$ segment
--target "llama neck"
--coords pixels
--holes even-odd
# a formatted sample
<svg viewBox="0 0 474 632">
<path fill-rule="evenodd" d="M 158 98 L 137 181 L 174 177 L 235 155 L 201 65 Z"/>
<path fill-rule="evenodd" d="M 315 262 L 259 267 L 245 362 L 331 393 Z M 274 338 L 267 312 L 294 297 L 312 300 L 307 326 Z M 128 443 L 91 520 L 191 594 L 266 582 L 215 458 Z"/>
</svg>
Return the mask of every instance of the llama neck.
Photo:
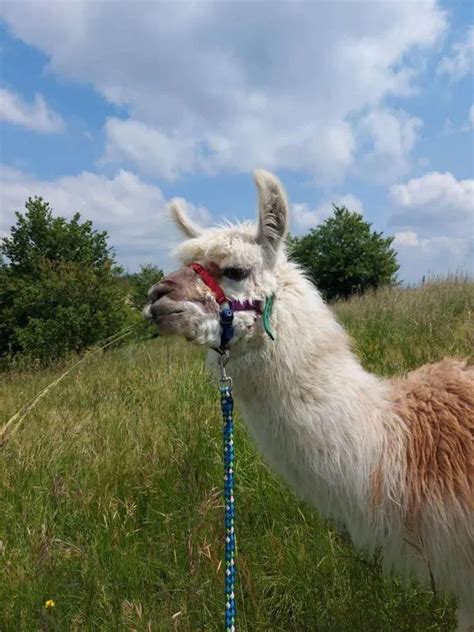
<svg viewBox="0 0 474 632">
<path fill-rule="evenodd" d="M 287 263 L 282 271 L 272 320 L 277 332 L 277 340 L 273 342 L 265 338 L 260 348 L 240 356 L 231 354 L 229 373 L 233 376 L 238 403 L 250 430 L 267 459 L 303 496 L 310 497 L 327 513 L 334 513 L 335 505 L 358 503 L 369 494 L 370 476 L 380 463 L 385 437 L 384 419 L 388 419 L 389 411 L 383 382 L 363 369 L 350 350 L 349 339 L 319 295 L 293 264 Z"/>
</svg>

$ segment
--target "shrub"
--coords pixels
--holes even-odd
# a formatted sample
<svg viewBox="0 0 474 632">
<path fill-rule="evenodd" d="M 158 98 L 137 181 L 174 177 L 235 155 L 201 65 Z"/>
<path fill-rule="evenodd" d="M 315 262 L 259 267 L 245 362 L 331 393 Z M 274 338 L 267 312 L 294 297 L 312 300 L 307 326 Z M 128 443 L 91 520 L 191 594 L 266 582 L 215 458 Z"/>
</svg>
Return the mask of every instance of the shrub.
<svg viewBox="0 0 474 632">
<path fill-rule="evenodd" d="M 289 238 L 290 256 L 303 267 L 326 299 L 346 298 L 354 294 L 360 294 L 368 289 L 396 283 L 396 274 L 399 268 L 396 257 L 396 252 L 391 246 L 394 237 L 383 237 L 383 233 L 371 230 L 371 224 L 364 221 L 362 215 L 350 211 L 345 207 L 334 206 L 334 215 L 326 220 L 322 225 L 302 237 Z"/>
<path fill-rule="evenodd" d="M 2 297 L 0 308 L 0 358 L 22 354 L 45 362 L 55 359 L 71 351 L 78 352 L 123 328 L 128 316 L 124 289 L 119 280 L 120 269 L 116 266 L 113 249 L 107 245 L 108 233 L 94 230 L 90 221 L 81 222 L 79 213 L 69 221 L 61 217 L 54 217 L 48 203 L 37 197 L 26 201 L 26 214 L 16 213 L 17 223 L 0 243 L 0 293 Z"/>
<path fill-rule="evenodd" d="M 136 309 L 141 311 L 148 300 L 148 291 L 152 285 L 160 281 L 163 277 L 163 270 L 152 264 L 140 265 L 140 271 L 135 273 L 129 273 L 124 275 L 123 278 L 126 285 L 130 304 Z"/>
</svg>

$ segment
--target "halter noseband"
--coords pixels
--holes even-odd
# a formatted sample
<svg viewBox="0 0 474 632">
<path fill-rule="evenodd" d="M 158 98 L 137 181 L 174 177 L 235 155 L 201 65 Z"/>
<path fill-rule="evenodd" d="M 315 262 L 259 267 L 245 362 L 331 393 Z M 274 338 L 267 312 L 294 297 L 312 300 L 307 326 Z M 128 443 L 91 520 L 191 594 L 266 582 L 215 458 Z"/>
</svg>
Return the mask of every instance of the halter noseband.
<svg viewBox="0 0 474 632">
<path fill-rule="evenodd" d="M 227 298 L 223 290 L 209 271 L 198 263 L 194 262 L 189 265 L 201 278 L 204 283 L 212 291 L 219 306 L 220 322 L 222 328 L 220 346 L 218 351 L 222 353 L 228 349 L 228 345 L 234 334 L 233 321 L 235 311 L 253 311 L 258 315 L 263 315 L 264 329 L 273 341 L 274 337 L 269 326 L 269 319 L 271 312 L 274 296 L 268 297 L 262 310 L 262 305 L 263 301 L 257 300 L 248 300 L 240 301 Z"/>
</svg>

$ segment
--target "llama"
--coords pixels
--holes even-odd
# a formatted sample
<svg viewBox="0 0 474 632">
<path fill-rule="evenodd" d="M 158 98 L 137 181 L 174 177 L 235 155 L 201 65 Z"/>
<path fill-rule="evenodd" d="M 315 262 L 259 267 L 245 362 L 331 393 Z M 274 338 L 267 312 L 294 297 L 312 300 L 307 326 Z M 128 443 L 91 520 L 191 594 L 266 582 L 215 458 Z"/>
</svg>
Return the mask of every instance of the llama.
<svg viewBox="0 0 474 632">
<path fill-rule="evenodd" d="M 197 262 L 217 281 L 227 297 L 248 307 L 235 313 L 228 366 L 238 404 L 253 437 L 267 461 L 288 481 L 298 495 L 317 507 L 321 513 L 346 526 L 356 547 L 372 552 L 382 549 L 385 568 L 416 575 L 421 581 L 434 581 L 458 597 L 458 630 L 474 630 L 474 614 L 474 367 L 450 358 L 418 369 L 401 378 L 381 379 L 364 370 L 352 352 L 348 337 L 317 291 L 296 264 L 287 259 L 284 242 L 288 221 L 288 203 L 280 182 L 268 171 L 255 171 L 259 200 L 259 224 L 245 223 L 202 229 L 192 222 L 177 199 L 169 206 L 175 221 L 187 239 L 176 249 L 183 266 L 150 289 L 144 316 L 154 322 L 161 333 L 182 335 L 189 341 L 214 349 L 220 346 L 221 328 L 217 298 L 191 264 Z M 275 341 L 265 334 L 259 306 L 271 295 L 275 297 L 271 320 Z M 210 350 L 207 358 L 211 367 L 218 372 L 217 354 Z"/>
</svg>

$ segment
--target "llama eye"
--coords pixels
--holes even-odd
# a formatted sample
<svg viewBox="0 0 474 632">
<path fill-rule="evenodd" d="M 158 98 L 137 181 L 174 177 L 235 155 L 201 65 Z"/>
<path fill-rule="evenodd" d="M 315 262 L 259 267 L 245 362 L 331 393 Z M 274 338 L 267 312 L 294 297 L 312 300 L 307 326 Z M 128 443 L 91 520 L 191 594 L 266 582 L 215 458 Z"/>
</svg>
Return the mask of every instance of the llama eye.
<svg viewBox="0 0 474 632">
<path fill-rule="evenodd" d="M 222 275 L 232 280 L 236 281 L 240 281 L 246 279 L 250 274 L 250 270 L 241 268 L 230 267 L 222 269 Z"/>
</svg>

